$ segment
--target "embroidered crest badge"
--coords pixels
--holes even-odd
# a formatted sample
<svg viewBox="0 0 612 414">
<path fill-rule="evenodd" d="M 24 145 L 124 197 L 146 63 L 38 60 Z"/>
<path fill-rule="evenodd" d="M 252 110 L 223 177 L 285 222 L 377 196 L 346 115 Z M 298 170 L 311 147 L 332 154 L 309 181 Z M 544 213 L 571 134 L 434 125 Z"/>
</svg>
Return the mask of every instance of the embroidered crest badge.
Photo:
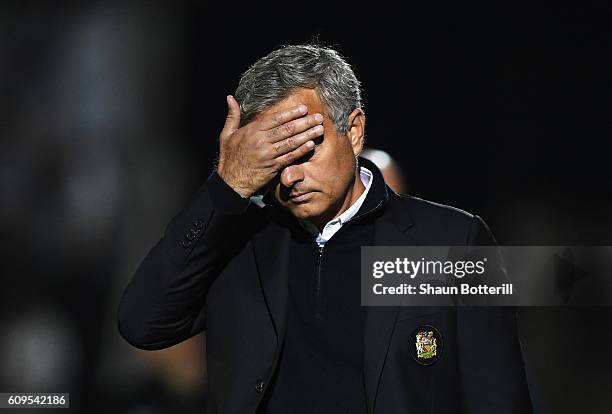
<svg viewBox="0 0 612 414">
<path fill-rule="evenodd" d="M 441 336 L 436 328 L 428 325 L 417 327 L 413 334 L 414 343 L 412 353 L 416 362 L 422 365 L 431 365 L 439 359 L 442 349 L 442 340 Z"/>
<path fill-rule="evenodd" d="M 434 336 L 433 331 L 424 331 L 416 333 L 416 338 L 417 358 L 429 359 L 437 356 L 437 338 Z"/>
</svg>

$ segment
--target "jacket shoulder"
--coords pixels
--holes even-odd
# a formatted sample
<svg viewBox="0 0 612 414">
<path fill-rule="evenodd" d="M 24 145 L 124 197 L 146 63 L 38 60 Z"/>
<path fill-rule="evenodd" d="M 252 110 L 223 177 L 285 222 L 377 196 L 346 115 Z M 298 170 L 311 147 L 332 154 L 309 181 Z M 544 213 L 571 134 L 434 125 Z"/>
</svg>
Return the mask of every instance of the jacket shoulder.
<svg viewBox="0 0 612 414">
<path fill-rule="evenodd" d="M 445 244 L 466 243 L 475 224 L 479 219 L 474 214 L 453 206 L 443 204 L 408 195 L 401 195 L 397 194 L 397 204 L 401 206 L 401 210 L 410 216 L 415 225 L 413 229 L 423 241 Z"/>
<path fill-rule="evenodd" d="M 474 218 L 474 214 L 453 206 L 443 204 L 413 196 L 407 195 L 397 194 L 398 197 L 403 206 L 406 208 L 416 216 L 426 218 L 442 219 L 464 223 L 471 222 Z"/>
</svg>

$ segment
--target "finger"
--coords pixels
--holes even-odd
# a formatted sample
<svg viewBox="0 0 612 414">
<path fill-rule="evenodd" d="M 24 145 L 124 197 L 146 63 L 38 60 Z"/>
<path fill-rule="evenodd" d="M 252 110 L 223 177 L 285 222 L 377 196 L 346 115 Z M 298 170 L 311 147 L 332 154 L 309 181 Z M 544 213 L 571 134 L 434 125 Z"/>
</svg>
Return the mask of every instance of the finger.
<svg viewBox="0 0 612 414">
<path fill-rule="evenodd" d="M 316 125 L 316 126 L 300 134 L 289 137 L 282 141 L 277 142 L 272 145 L 273 156 L 278 157 L 282 156 L 294 150 L 310 140 L 312 140 L 324 133 L 324 127 L 321 125 Z"/>
<path fill-rule="evenodd" d="M 283 168 L 291 164 L 310 153 L 314 149 L 315 145 L 313 141 L 309 140 L 300 146 L 296 149 L 276 159 L 280 168 Z"/>
<path fill-rule="evenodd" d="M 226 98 L 228 109 L 228 111 L 224 127 L 221 133 L 221 137 L 222 139 L 230 135 L 239 128 L 240 124 L 240 108 L 238 103 L 232 95 L 228 95 Z"/>
<path fill-rule="evenodd" d="M 266 136 L 269 142 L 278 142 L 307 130 L 312 127 L 322 123 L 323 121 L 323 116 L 318 113 L 312 115 L 300 118 L 283 124 L 266 132 Z"/>
<path fill-rule="evenodd" d="M 287 122 L 300 117 L 307 113 L 307 107 L 304 105 L 298 105 L 285 110 L 266 115 L 261 119 L 259 129 L 263 131 L 269 130 L 276 127 L 281 125 Z"/>
</svg>

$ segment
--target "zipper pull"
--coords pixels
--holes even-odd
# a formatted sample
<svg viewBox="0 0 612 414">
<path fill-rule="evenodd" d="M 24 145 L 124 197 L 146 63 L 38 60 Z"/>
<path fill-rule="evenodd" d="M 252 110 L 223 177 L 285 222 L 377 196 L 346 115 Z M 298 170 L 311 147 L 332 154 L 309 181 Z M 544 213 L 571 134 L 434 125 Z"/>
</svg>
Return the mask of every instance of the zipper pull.
<svg viewBox="0 0 612 414">
<path fill-rule="evenodd" d="M 323 247 L 325 246 L 319 246 L 318 249 L 317 264 L 318 265 L 320 264 L 322 255 Z"/>
</svg>

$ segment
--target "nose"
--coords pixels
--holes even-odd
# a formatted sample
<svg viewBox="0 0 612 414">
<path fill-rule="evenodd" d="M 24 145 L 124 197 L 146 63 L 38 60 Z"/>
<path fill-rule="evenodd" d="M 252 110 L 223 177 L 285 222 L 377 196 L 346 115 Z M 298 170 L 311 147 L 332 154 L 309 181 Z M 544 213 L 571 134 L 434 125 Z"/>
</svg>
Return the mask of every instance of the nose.
<svg viewBox="0 0 612 414">
<path fill-rule="evenodd" d="M 304 175 L 302 169 L 299 165 L 291 165 L 285 168 L 284 168 L 280 175 L 280 180 L 283 185 L 288 188 L 292 187 L 297 183 L 304 180 Z"/>
</svg>

